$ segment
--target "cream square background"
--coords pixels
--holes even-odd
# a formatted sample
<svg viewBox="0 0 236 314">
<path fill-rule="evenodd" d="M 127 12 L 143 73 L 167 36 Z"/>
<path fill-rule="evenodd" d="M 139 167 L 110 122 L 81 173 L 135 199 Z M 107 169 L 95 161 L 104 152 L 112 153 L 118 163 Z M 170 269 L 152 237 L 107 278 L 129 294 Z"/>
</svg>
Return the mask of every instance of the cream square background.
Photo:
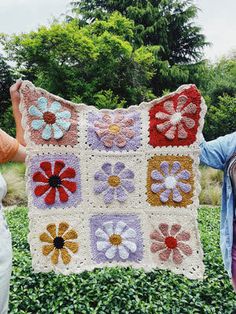
<svg viewBox="0 0 236 314">
<path fill-rule="evenodd" d="M 146 164 L 143 154 L 133 154 L 129 153 L 125 154 L 119 154 L 112 155 L 95 153 L 91 156 L 87 155 L 86 162 L 86 167 L 87 177 L 86 184 L 87 188 L 85 193 L 87 197 L 88 206 L 92 211 L 101 209 L 101 211 L 105 210 L 106 212 L 121 211 L 126 211 L 128 207 L 131 212 L 135 212 L 138 208 L 142 207 L 142 204 L 145 204 L 142 192 L 142 188 L 144 181 L 144 175 L 146 171 Z M 124 203 L 114 199 L 114 201 L 110 204 L 105 204 L 103 200 L 103 193 L 99 194 L 95 194 L 93 190 L 95 185 L 98 184 L 98 181 L 94 179 L 94 174 L 101 169 L 102 165 L 107 162 L 111 163 L 113 167 L 117 161 L 125 163 L 126 168 L 134 172 L 134 179 L 131 180 L 134 182 L 135 188 L 134 192 L 130 193 L 127 192 L 127 199 Z"/>
<path fill-rule="evenodd" d="M 33 267 L 36 272 L 48 272 L 53 270 L 56 273 L 62 273 L 67 275 L 74 272 L 82 267 L 90 263 L 90 258 L 88 245 L 88 241 L 89 236 L 88 231 L 86 227 L 86 221 L 85 216 L 81 214 L 77 215 L 59 215 L 38 215 L 34 217 L 31 217 L 30 224 L 30 232 L 28 238 L 31 246 L 30 246 L 32 257 L 32 263 Z M 66 222 L 69 224 L 70 228 L 74 229 L 78 235 L 78 239 L 72 241 L 79 243 L 79 248 L 78 252 L 74 254 L 68 250 L 68 251 L 72 258 L 70 263 L 68 265 L 64 265 L 59 254 L 59 261 L 57 265 L 52 265 L 50 258 L 52 253 L 45 257 L 42 253 L 42 246 L 48 243 L 42 241 L 38 238 L 42 233 L 47 232 L 46 228 L 48 224 L 53 224 L 54 222 L 57 226 L 61 222 Z"/>
<path fill-rule="evenodd" d="M 159 214 L 151 211 L 147 213 L 148 224 L 147 225 L 147 231 L 150 245 L 149 246 L 150 250 L 151 243 L 156 241 L 150 240 L 150 235 L 155 229 L 159 231 L 158 227 L 160 223 L 166 223 L 169 225 L 176 224 L 180 224 L 182 227 L 180 231 L 185 231 L 189 232 L 191 237 L 189 241 L 183 242 L 189 245 L 193 249 L 193 254 L 189 256 L 182 255 L 184 256 L 183 261 L 180 265 L 176 265 L 172 260 L 172 252 L 169 259 L 164 262 L 160 260 L 157 253 L 151 253 L 152 257 L 152 263 L 153 267 L 157 267 L 161 269 L 168 269 L 178 274 L 183 272 L 189 279 L 203 279 L 204 268 L 203 259 L 203 253 L 199 236 L 198 231 L 197 222 L 191 215 Z"/>
</svg>

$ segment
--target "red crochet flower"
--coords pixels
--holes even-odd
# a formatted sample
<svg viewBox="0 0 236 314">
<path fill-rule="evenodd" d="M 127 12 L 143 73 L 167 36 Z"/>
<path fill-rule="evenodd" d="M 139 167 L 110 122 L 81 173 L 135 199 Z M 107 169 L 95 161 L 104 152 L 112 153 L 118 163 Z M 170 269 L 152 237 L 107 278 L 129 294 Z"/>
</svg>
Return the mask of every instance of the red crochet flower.
<svg viewBox="0 0 236 314">
<path fill-rule="evenodd" d="M 53 172 L 52 167 L 52 163 L 47 161 L 41 162 L 40 167 L 44 172 L 39 171 L 35 172 L 33 176 L 33 181 L 36 182 L 45 183 L 42 185 L 38 185 L 34 190 L 35 195 L 39 197 L 43 195 L 48 192 L 44 199 L 46 204 L 51 205 L 55 203 L 56 197 L 56 191 L 58 191 L 60 202 L 67 202 L 69 198 L 68 193 L 69 190 L 72 194 L 76 191 L 77 187 L 75 182 L 67 180 L 75 177 L 76 173 L 74 169 L 70 167 L 65 168 L 65 163 L 59 160 L 55 161 L 54 170 Z M 62 172 L 63 168 L 65 170 Z"/>
<path fill-rule="evenodd" d="M 200 117 L 201 103 L 201 95 L 194 85 L 189 88 L 184 90 L 180 93 L 176 93 L 155 104 L 149 111 L 150 123 L 150 137 L 149 144 L 154 147 L 161 146 L 177 146 L 190 145 L 196 140 L 196 136 L 199 124 L 198 123 Z"/>
</svg>

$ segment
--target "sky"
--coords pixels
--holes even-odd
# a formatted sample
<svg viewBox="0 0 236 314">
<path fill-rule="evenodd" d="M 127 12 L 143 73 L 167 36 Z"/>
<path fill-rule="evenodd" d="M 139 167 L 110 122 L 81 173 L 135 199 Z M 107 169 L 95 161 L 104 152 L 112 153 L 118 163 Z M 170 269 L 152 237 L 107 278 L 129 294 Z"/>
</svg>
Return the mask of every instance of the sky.
<svg viewBox="0 0 236 314">
<path fill-rule="evenodd" d="M 236 50 L 236 20 L 235 16 L 236 8 L 236 0 L 194 0 L 196 5 L 200 10 L 195 23 L 203 28 L 203 32 L 206 36 L 208 42 L 211 42 L 211 46 L 206 48 L 205 47 L 204 56 L 212 61 L 215 61 L 223 55 L 229 54 L 232 50 Z M 54 17 L 58 17 L 63 13 L 69 12 L 70 5 L 69 7 L 70 0 L 0 0 L 0 33 L 2 32 L 10 34 L 15 33 L 28 32 L 32 30 L 36 30 L 39 25 L 49 25 L 53 18 Z"/>
</svg>

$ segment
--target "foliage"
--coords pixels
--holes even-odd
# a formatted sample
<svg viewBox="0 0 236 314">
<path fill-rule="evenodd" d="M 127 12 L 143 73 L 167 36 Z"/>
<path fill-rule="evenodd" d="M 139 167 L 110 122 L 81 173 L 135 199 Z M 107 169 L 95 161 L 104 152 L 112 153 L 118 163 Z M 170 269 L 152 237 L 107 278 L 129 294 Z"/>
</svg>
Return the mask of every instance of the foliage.
<svg viewBox="0 0 236 314">
<path fill-rule="evenodd" d="M 64 97 L 64 98 L 71 99 L 78 97 L 84 102 L 95 105 L 97 94 L 110 90 L 120 103 L 124 99 L 128 105 L 139 103 L 151 95 L 150 80 L 154 74 L 154 64 L 155 58 L 154 51 L 159 47 L 146 47 L 142 46 L 138 49 L 134 49 L 131 44 L 126 38 L 133 38 L 134 27 L 133 22 L 123 17 L 119 13 L 115 13 L 106 21 L 97 21 L 90 25 L 83 27 L 79 27 L 75 21 L 68 23 L 53 23 L 49 28 L 41 27 L 37 31 L 22 35 L 2 38 L 6 50 L 9 58 L 17 63 L 25 77 L 33 81 L 38 85 Z"/>
<path fill-rule="evenodd" d="M 9 96 L 9 87 L 11 86 L 12 82 L 12 78 L 10 66 L 7 63 L 3 56 L 0 53 L 0 117 L 3 114 L 8 106 Z"/>
<path fill-rule="evenodd" d="M 8 65 L 6 61 L 0 53 L 0 127 L 8 131 L 11 135 L 15 134 L 14 121 L 11 110 L 9 109 L 10 103 L 9 99 L 10 97 L 9 93 L 9 89 L 12 83 L 12 75 L 10 66 Z"/>
<path fill-rule="evenodd" d="M 169 1 L 163 0 L 158 1 L 154 0 L 149 0 L 143 1 L 137 0 L 133 1 L 127 0 L 123 1 L 113 0 L 106 1 L 96 0 L 89 1 L 83 0 L 71 2 L 75 16 L 70 18 L 77 20 L 79 25 L 93 24 L 96 19 L 101 20 L 107 20 L 113 12 L 117 11 L 134 23 L 134 33 L 131 44 L 135 47 L 142 45 L 146 47 L 159 47 L 154 66 L 155 73 L 151 80 L 151 84 L 153 93 L 158 96 L 162 95 L 163 90 L 174 90 L 182 84 L 192 83 L 194 81 L 191 73 L 192 63 L 201 59 L 203 49 L 207 44 L 205 37 L 201 32 L 201 28 L 196 25 L 194 21 L 197 15 L 198 10 L 193 1 L 186 0 L 182 1 L 178 0 Z"/>
<path fill-rule="evenodd" d="M 236 114 L 236 97 L 231 97 L 226 94 L 225 96 L 219 96 L 218 104 L 209 106 L 207 115 L 206 120 L 205 130 L 206 138 L 210 140 L 230 133 L 235 131 L 236 129 L 236 122 L 235 118 Z"/>
<path fill-rule="evenodd" d="M 201 32 L 201 28 L 195 25 L 194 20 L 196 18 L 198 10 L 193 1 L 185 0 L 175 0 L 171 1 L 161 0 L 147 0 L 143 1 L 137 0 L 133 1 L 127 0 L 123 1 L 117 0 L 93 0 L 91 1 L 83 0 L 75 1 L 71 2 L 74 12 L 85 22 L 89 23 L 93 22 L 96 18 L 101 20 L 106 19 L 109 15 L 115 11 L 119 11 L 124 16 L 135 22 L 135 31 L 134 42 L 136 46 L 145 45 L 157 45 L 162 47 L 161 54 L 161 60 L 167 60 L 171 65 L 179 63 L 185 63 L 190 61 L 197 60 L 201 57 L 203 48 L 206 44 L 205 37 Z"/>
<path fill-rule="evenodd" d="M 10 135 L 14 137 L 15 137 L 16 131 L 15 123 L 12 110 L 11 104 L 10 100 L 6 103 L 8 103 L 8 107 L 0 117 L 0 128 L 2 129 Z"/>
<path fill-rule="evenodd" d="M 208 109 L 205 122 L 204 133 L 206 139 L 211 140 L 218 137 L 235 131 L 236 129 L 236 122 L 234 118 L 236 113 L 236 57 L 229 58 L 223 58 L 216 63 L 212 65 L 208 65 L 205 69 L 205 74 L 200 75 L 201 79 L 200 78 L 201 83 L 199 84 L 202 92 L 205 97 Z"/>
<path fill-rule="evenodd" d="M 204 97 L 208 107 L 204 132 L 206 140 L 214 139 L 218 136 L 235 131 L 235 119 L 236 71 L 236 58 L 235 54 L 228 58 L 223 58 L 214 64 L 206 60 L 200 60 L 201 55 L 200 51 L 204 46 L 205 39 L 193 22 L 198 11 L 191 1 L 167 0 L 124 1 L 83 0 L 74 2 L 74 9 L 78 14 L 72 18 L 61 23 L 56 21 L 48 27 L 41 27 L 37 30 L 26 34 L 8 36 L 1 34 L 0 39 L 7 54 L 7 60 L 15 62 L 16 66 L 11 70 L 2 57 L 0 61 L 0 80 L 2 87 L 4 103 L 0 100 L 0 126 L 12 135 L 16 134 L 9 99 L 8 89 L 11 83 L 11 72 L 16 72 L 37 85 L 74 102 L 82 102 L 104 108 L 126 107 L 161 96 L 165 93 L 173 91 L 181 85 L 191 83 L 197 85 Z"/>
<path fill-rule="evenodd" d="M 10 301 L 10 314 L 37 313 L 55 313 L 72 314 L 76 313 L 87 314 L 120 314 L 125 313 L 144 314 L 173 313 L 178 314 L 201 313 L 222 314 L 231 313 L 236 306 L 235 296 L 229 279 L 223 267 L 219 246 L 219 209 L 203 208 L 199 210 L 199 223 L 201 231 L 201 239 L 203 243 L 205 254 L 206 273 L 203 281 L 190 280 L 180 275 L 175 275 L 168 271 L 162 271 L 158 270 L 147 273 L 141 270 L 136 270 L 129 268 L 97 269 L 93 271 L 67 277 L 53 274 L 36 274 L 32 273 L 29 249 L 27 242 L 28 222 L 26 208 L 19 208 L 8 213 L 7 218 L 12 235 L 14 254 Z"/>
<path fill-rule="evenodd" d="M 229 58 L 224 57 L 214 64 L 208 69 L 209 74 L 208 79 L 202 76 L 202 80 L 208 83 L 205 89 L 205 93 L 210 97 L 212 105 L 217 106 L 217 103 L 219 103 L 219 97 L 222 97 L 226 95 L 236 98 L 236 55 Z"/>
</svg>

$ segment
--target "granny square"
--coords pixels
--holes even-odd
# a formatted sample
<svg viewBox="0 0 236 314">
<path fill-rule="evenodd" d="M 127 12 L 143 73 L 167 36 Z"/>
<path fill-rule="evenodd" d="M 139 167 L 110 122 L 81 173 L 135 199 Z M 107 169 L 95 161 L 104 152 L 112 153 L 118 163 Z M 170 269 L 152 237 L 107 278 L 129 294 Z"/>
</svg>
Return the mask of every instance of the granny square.
<svg viewBox="0 0 236 314">
<path fill-rule="evenodd" d="M 109 215 L 99 214 L 93 216 L 90 218 L 91 242 L 91 246 L 93 254 L 93 258 L 97 263 L 117 261 L 118 262 L 130 261 L 133 262 L 141 262 L 143 255 L 143 235 L 141 229 L 140 220 L 136 214 L 115 214 Z"/>
<path fill-rule="evenodd" d="M 33 267 L 36 272 L 46 272 L 53 271 L 57 273 L 69 274 L 78 271 L 82 265 L 87 263 L 86 259 L 87 243 L 87 238 L 86 233 L 83 229 L 83 222 L 84 216 L 80 214 L 80 219 L 75 219 L 73 215 L 68 215 L 62 216 L 57 214 L 51 215 L 43 215 L 39 214 L 31 217 L 30 222 L 30 234 L 29 234 L 31 246 L 31 253 L 33 257 L 32 263 Z"/>
<path fill-rule="evenodd" d="M 193 203 L 194 184 L 193 159 L 189 156 L 167 155 L 165 156 L 155 155 L 150 159 L 148 161 L 147 186 L 147 190 L 148 202 L 153 206 L 161 206 L 165 205 L 177 207 L 186 207 Z"/>
<path fill-rule="evenodd" d="M 66 275 L 96 268 L 120 266 L 138 268 L 150 271 L 156 268 L 169 270 L 177 274 L 182 274 L 192 279 L 202 279 L 204 272 L 203 255 L 197 223 L 197 210 L 199 205 L 200 179 L 199 165 L 200 143 L 206 107 L 200 93 L 194 85 L 183 85 L 176 91 L 161 98 L 127 108 L 107 109 L 99 110 L 95 107 L 84 104 L 75 104 L 36 87 L 30 81 L 23 81 L 20 92 L 21 100 L 22 124 L 25 130 L 25 138 L 27 146 L 26 177 L 30 224 L 29 239 L 33 267 L 36 272 L 47 272 L 52 271 Z"/>
<path fill-rule="evenodd" d="M 184 146 L 192 144 L 195 142 L 197 133 L 198 131 L 201 107 L 201 95 L 195 87 L 191 85 L 182 91 L 182 92 L 166 97 L 161 101 L 154 102 L 154 104 L 149 112 L 150 120 L 149 130 L 150 134 L 150 139 L 149 144 L 154 147 L 161 146 Z"/>
<path fill-rule="evenodd" d="M 35 89 L 33 90 L 26 86 L 21 90 L 26 104 L 25 110 L 25 114 L 27 121 L 28 137 L 27 141 L 37 145 L 51 145 L 56 146 L 67 145 L 74 146 L 78 143 L 77 131 L 77 112 L 71 108 L 68 101 L 62 100 L 64 99 L 57 100 L 45 91 Z"/>
<path fill-rule="evenodd" d="M 141 122 L 140 113 L 136 111 L 132 111 L 128 112 L 124 110 L 118 110 L 114 112 L 98 111 L 97 113 L 89 112 L 88 115 L 88 129 L 87 133 L 88 141 L 88 145 L 93 149 L 103 150 L 108 151 L 133 151 L 137 150 L 140 146 L 141 142 Z"/>
<path fill-rule="evenodd" d="M 87 176 L 88 188 L 86 192 L 86 196 L 88 199 L 89 208 L 95 210 L 99 208 L 102 209 L 107 208 L 108 211 L 122 211 L 126 210 L 128 205 L 134 212 L 142 201 L 142 191 L 144 187 L 143 173 L 142 169 L 145 168 L 141 155 L 137 155 L 133 153 L 128 155 L 123 155 L 117 154 L 114 156 L 100 156 L 99 154 L 95 154 L 92 156 L 88 156 L 87 161 Z"/>
<path fill-rule="evenodd" d="M 59 208 L 66 208 L 74 207 L 81 202 L 81 190 L 80 167 L 79 158 L 73 154 L 45 154 L 33 156 L 29 161 L 29 182 L 32 201 L 32 205 L 40 209 L 51 209 L 52 207 Z"/>
<path fill-rule="evenodd" d="M 168 215 L 167 213 L 159 214 L 150 211 L 148 215 L 149 224 L 148 222 L 149 245 L 149 249 L 151 253 L 153 263 L 161 269 L 172 269 L 174 264 L 176 273 L 185 273 L 186 276 L 190 278 L 198 276 L 200 277 L 202 272 L 201 266 L 198 262 L 201 258 L 202 254 L 200 244 L 196 220 L 190 215 L 186 214 L 175 216 Z"/>
</svg>

